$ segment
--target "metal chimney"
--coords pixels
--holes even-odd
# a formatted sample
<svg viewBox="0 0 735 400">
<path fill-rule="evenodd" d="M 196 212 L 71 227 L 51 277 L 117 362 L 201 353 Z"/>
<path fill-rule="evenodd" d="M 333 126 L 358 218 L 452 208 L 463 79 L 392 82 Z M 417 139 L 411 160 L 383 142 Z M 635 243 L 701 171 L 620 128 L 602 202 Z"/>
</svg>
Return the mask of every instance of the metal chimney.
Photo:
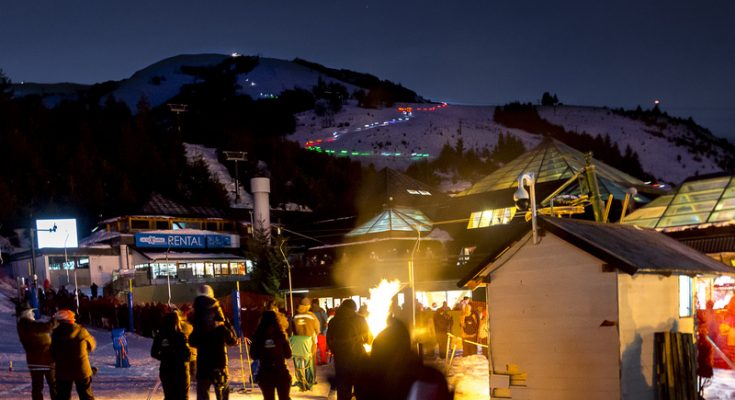
<svg viewBox="0 0 735 400">
<path fill-rule="evenodd" d="M 251 189 L 254 199 L 254 219 L 252 222 L 256 232 L 263 232 L 269 239 L 270 235 L 270 207 L 269 203 L 270 183 L 270 179 L 263 177 L 251 178 Z"/>
</svg>

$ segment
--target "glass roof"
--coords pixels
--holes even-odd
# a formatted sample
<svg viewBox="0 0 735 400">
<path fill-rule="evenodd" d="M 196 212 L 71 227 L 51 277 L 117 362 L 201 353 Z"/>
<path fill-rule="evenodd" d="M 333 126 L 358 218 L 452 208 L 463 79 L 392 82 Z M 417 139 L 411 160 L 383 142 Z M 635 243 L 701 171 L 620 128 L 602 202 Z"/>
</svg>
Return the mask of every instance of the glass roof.
<svg viewBox="0 0 735 400">
<path fill-rule="evenodd" d="M 537 183 L 568 179 L 585 166 L 585 154 L 563 143 L 548 137 L 536 148 L 522 155 L 484 178 L 467 190 L 459 194 L 461 196 L 488 192 L 517 187 L 517 180 L 520 173 L 531 172 L 535 174 Z M 617 187 L 643 186 L 643 182 L 625 173 L 593 159 L 598 178 L 617 183 Z M 608 192 L 617 196 L 617 189 L 609 188 Z"/>
<path fill-rule="evenodd" d="M 396 207 L 383 210 L 382 212 L 367 222 L 349 232 L 346 236 L 351 237 L 359 236 L 368 234 L 394 231 L 413 232 L 419 231 L 422 232 L 428 232 L 432 230 L 432 222 L 420 211 L 414 209 L 401 207 Z"/>
<path fill-rule="evenodd" d="M 707 223 L 719 223 L 731 221 L 735 221 L 735 182 L 732 176 L 720 177 L 687 182 L 681 185 L 676 193 L 659 197 L 650 203 L 626 216 L 623 223 L 652 228 L 664 228 L 699 225 Z"/>
<path fill-rule="evenodd" d="M 614 199 L 619 200 L 624 200 L 626 193 L 626 188 L 610 180 L 603 178 L 598 175 L 598 185 L 600 196 L 603 201 L 607 201 L 608 196 L 612 194 Z M 580 178 L 573 184 L 571 184 L 559 193 L 559 195 L 578 195 L 581 193 L 588 193 L 586 179 Z M 646 203 L 651 200 L 644 196 L 636 193 L 631 199 L 638 203 Z M 545 199 L 542 203 L 542 205 L 548 205 L 550 199 Z"/>
</svg>

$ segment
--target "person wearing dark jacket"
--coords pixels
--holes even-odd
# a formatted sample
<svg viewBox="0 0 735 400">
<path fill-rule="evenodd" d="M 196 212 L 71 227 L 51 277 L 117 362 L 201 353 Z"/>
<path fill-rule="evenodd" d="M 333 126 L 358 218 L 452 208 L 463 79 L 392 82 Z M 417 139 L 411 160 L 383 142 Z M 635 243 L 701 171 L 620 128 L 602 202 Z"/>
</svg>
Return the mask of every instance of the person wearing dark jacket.
<svg viewBox="0 0 735 400">
<path fill-rule="evenodd" d="M 359 399 L 402 400 L 406 399 L 414 382 L 418 380 L 422 365 L 418 355 L 412 351 L 410 334 L 404 324 L 396 318 L 389 318 L 387 327 L 379 333 L 373 342 L 367 366 L 361 377 L 359 384 Z"/>
<path fill-rule="evenodd" d="M 436 339 L 439 349 L 439 357 L 443 359 L 446 357 L 448 337 L 448 332 L 450 334 L 453 323 L 453 317 L 449 314 L 448 309 L 440 308 L 434 313 L 433 317 Z"/>
<path fill-rule="evenodd" d="M 193 330 L 189 338 L 189 344 L 197 349 L 196 377 L 197 383 L 197 400 L 209 400 L 209 387 L 214 386 L 215 395 L 217 400 L 227 400 L 229 395 L 227 366 L 228 362 L 226 346 L 233 346 L 239 342 L 231 323 L 225 319 L 221 308 L 218 302 L 214 297 L 212 287 L 203 284 L 200 288 L 200 294 L 194 301 Z"/>
<path fill-rule="evenodd" d="M 188 400 L 189 396 L 190 379 L 189 370 L 190 349 L 187 343 L 187 339 L 181 329 L 178 313 L 172 312 L 165 315 L 161 329 L 154 339 L 151 351 L 151 356 L 156 359 L 161 361 L 159 371 L 159 375 L 164 394 L 164 400 Z"/>
<path fill-rule="evenodd" d="M 94 400 L 91 384 L 91 380 L 93 373 L 89 360 L 89 354 L 96 348 L 96 341 L 84 327 L 75 323 L 75 317 L 72 311 L 63 309 L 57 312 L 54 318 L 60 323 L 53 331 L 51 337 L 51 355 L 56 365 L 57 393 L 57 400 L 69 400 L 71 396 L 72 383 L 76 386 L 76 390 L 80 400 Z"/>
<path fill-rule="evenodd" d="M 262 391 L 264 400 L 274 400 L 276 390 L 279 400 L 288 400 L 292 378 L 285 361 L 292 357 L 290 345 L 285 332 L 279 323 L 276 313 L 272 311 L 265 311 L 262 316 L 254 335 L 251 351 L 252 358 L 259 361 L 259 365 L 256 380 Z"/>
<path fill-rule="evenodd" d="M 50 351 L 51 341 L 51 332 L 56 324 L 53 319 L 47 322 L 35 321 L 33 308 L 29 308 L 20 312 L 17 327 L 17 331 L 21 342 L 26 353 L 26 361 L 31 375 L 32 391 L 32 400 L 43 400 L 44 378 L 49 386 L 49 393 L 52 400 L 56 400 L 56 393 L 55 370 Z"/>
<path fill-rule="evenodd" d="M 357 309 L 356 304 L 353 300 L 347 299 L 342 303 L 329 323 L 327 333 L 327 343 L 334 356 L 337 393 L 338 400 L 351 400 L 353 389 L 361 369 L 367 357 L 364 345 L 370 342 L 370 332 L 366 320 L 356 313 Z"/>
</svg>

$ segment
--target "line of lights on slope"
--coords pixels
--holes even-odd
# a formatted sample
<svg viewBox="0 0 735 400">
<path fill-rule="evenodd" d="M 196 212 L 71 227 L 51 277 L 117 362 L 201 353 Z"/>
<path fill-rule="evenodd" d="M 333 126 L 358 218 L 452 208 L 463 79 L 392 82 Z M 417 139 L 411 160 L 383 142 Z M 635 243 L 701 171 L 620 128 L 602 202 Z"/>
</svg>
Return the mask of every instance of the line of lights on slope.
<svg viewBox="0 0 735 400">
<path fill-rule="evenodd" d="M 425 107 L 398 107 L 397 112 L 401 113 L 404 117 L 394 118 L 387 121 L 370 123 L 354 129 L 351 131 L 348 129 L 332 132 L 332 137 L 325 139 L 308 140 L 305 144 L 305 148 L 316 152 L 329 154 L 337 156 L 373 156 L 396 157 L 404 157 L 408 156 L 412 159 L 419 159 L 431 156 L 427 153 L 409 153 L 411 154 L 398 152 L 372 152 L 348 150 L 327 150 L 321 148 L 320 144 L 333 142 L 342 135 L 348 133 L 361 131 L 408 121 L 413 117 L 413 111 L 428 112 L 432 112 L 447 107 L 447 103 L 443 102 L 437 106 Z"/>
<path fill-rule="evenodd" d="M 398 152 L 376 151 L 365 151 L 343 150 L 323 149 L 319 146 L 307 147 L 307 150 L 328 154 L 338 157 L 370 157 L 374 156 L 393 157 L 409 157 L 414 160 L 418 160 L 423 158 L 427 158 L 431 155 L 428 153 L 406 153 Z"/>
</svg>

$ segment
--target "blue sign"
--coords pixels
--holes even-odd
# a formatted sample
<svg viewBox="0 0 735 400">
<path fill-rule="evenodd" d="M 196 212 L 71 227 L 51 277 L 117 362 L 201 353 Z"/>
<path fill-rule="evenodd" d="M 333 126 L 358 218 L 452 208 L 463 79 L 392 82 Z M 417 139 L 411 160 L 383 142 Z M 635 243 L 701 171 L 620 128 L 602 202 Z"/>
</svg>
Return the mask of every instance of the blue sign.
<svg viewBox="0 0 735 400">
<path fill-rule="evenodd" d="M 139 233 L 135 233 L 135 243 L 138 248 L 160 248 L 173 249 L 180 248 L 193 249 L 216 248 L 227 248 L 232 247 L 232 241 L 230 236 L 226 235 L 208 235 L 186 234 Z"/>
<path fill-rule="evenodd" d="M 207 248 L 227 248 L 232 247 L 232 242 L 230 236 L 222 235 L 206 235 Z"/>
</svg>

